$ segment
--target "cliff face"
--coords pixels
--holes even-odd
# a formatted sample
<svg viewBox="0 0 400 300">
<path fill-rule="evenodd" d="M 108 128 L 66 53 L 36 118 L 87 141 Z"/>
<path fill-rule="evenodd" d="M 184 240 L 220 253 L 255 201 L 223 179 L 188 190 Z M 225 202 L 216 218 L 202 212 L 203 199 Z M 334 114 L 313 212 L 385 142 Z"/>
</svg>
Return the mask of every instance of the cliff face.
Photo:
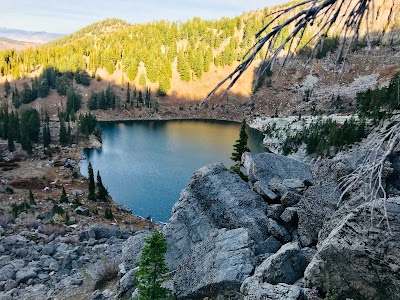
<svg viewBox="0 0 400 300">
<path fill-rule="evenodd" d="M 390 198 L 385 204 L 379 200 L 374 206 L 370 203 L 363 203 L 355 191 L 341 206 L 337 206 L 340 193 L 336 179 L 349 173 L 361 163 L 362 152 L 354 151 L 346 156 L 342 154 L 331 160 L 323 160 L 311 166 L 289 158 L 272 154 L 246 154 L 243 158 L 249 173 L 249 185 L 245 183 L 235 174 L 220 164 L 209 165 L 200 169 L 195 173 L 173 209 L 173 215 L 162 230 L 168 242 L 168 251 L 166 257 L 171 273 L 169 284 L 173 289 L 178 299 L 196 299 L 226 297 L 233 299 L 322 299 L 327 295 L 339 299 L 346 297 L 354 299 L 397 299 L 399 291 L 399 277 L 396 270 L 400 269 L 399 250 L 400 244 L 398 215 L 400 208 L 400 198 Z M 387 211 L 387 222 L 381 222 L 385 207 Z M 141 244 L 139 236 L 137 242 L 133 242 L 134 247 Z M 391 172 L 397 174 L 399 170 L 393 168 Z M 371 223 L 371 209 L 375 215 Z"/>
</svg>

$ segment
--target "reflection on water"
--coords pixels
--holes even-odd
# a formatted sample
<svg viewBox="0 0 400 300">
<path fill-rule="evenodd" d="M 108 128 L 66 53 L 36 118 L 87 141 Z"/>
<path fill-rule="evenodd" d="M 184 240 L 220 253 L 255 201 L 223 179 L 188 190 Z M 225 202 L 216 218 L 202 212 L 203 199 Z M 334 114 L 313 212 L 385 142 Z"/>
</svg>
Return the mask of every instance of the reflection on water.
<svg viewBox="0 0 400 300">
<path fill-rule="evenodd" d="M 146 217 L 150 216 L 156 221 L 165 221 L 169 219 L 172 206 L 179 198 L 179 193 L 187 184 L 194 171 L 207 164 L 215 162 L 222 162 L 228 167 L 234 163 L 230 160 L 234 142 L 239 138 L 239 123 L 221 121 L 189 120 L 182 121 L 139 121 L 102 123 L 103 137 L 103 145 L 101 149 L 83 149 L 83 155 L 86 159 L 81 162 L 81 171 L 86 177 L 88 160 L 92 163 L 95 173 L 99 170 L 103 180 L 114 200 L 131 208 L 134 214 Z M 249 138 L 249 147 L 252 152 L 261 152 L 266 150 L 262 145 L 263 134 L 247 127 Z"/>
</svg>

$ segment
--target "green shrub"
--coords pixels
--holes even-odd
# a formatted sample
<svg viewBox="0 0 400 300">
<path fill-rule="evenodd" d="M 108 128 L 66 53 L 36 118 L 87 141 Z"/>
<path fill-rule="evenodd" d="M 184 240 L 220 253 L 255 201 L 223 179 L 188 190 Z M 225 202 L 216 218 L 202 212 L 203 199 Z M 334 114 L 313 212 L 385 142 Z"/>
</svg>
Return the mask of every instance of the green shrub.
<svg viewBox="0 0 400 300">
<path fill-rule="evenodd" d="M 63 215 L 65 213 L 64 209 L 60 206 L 56 204 L 54 204 L 52 212 L 56 214 Z"/>
</svg>

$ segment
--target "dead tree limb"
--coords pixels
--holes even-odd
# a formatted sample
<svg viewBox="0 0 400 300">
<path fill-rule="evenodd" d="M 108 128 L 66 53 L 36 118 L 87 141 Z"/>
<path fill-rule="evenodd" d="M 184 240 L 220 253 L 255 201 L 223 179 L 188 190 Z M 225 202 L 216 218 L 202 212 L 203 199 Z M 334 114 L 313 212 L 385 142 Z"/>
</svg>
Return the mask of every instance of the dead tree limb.
<svg viewBox="0 0 400 300">
<path fill-rule="evenodd" d="M 201 101 L 200 106 L 208 99 L 213 96 L 222 85 L 231 80 L 222 97 L 232 88 L 240 77 L 248 68 L 262 48 L 265 47 L 268 49 L 265 59 L 269 62 L 267 68 L 272 68 L 280 54 L 286 45 L 291 45 L 298 39 L 294 52 L 299 51 L 300 42 L 306 29 L 316 24 L 318 25 L 318 30 L 306 43 L 306 45 L 315 42 L 320 45 L 335 25 L 340 27 L 341 40 L 343 41 L 339 50 L 338 58 L 346 56 L 350 49 L 351 42 L 357 37 L 361 23 L 367 16 L 372 15 L 369 10 L 373 9 L 374 0 L 306 0 L 275 12 L 267 16 L 272 18 L 256 35 L 257 41 L 251 48 L 240 65 L 224 79 Z M 278 45 L 275 44 L 277 36 L 285 29 L 290 27 L 292 31 L 286 39 Z M 350 36 L 350 43 L 343 42 Z M 289 52 L 284 59 L 285 63 L 290 54 Z"/>
<path fill-rule="evenodd" d="M 389 229 L 390 229 L 387 217 L 386 208 L 385 204 L 388 197 L 384 180 L 388 175 L 387 173 L 389 168 L 389 157 L 393 154 L 396 147 L 400 141 L 400 122 L 398 119 L 385 129 L 372 136 L 364 147 L 368 150 L 362 164 L 359 165 L 355 171 L 348 175 L 341 178 L 339 186 L 342 190 L 338 205 L 339 205 L 344 201 L 346 194 L 354 190 L 360 192 L 365 201 L 373 204 L 373 208 L 377 199 L 383 199 L 384 207 L 384 218 L 378 222 L 386 221 Z M 371 213 L 371 223 L 374 218 L 374 211 L 372 208 Z"/>
</svg>

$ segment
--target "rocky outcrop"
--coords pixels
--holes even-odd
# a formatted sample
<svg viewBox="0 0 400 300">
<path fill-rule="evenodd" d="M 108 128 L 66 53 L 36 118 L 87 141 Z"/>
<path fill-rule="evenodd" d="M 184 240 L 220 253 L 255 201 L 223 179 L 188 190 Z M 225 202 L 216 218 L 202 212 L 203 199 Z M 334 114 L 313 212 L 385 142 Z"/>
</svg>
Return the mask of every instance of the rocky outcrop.
<svg viewBox="0 0 400 300">
<path fill-rule="evenodd" d="M 174 281 L 176 292 L 177 299 L 202 299 L 206 297 L 221 295 L 228 297 L 236 297 L 243 280 L 251 274 L 255 261 L 253 248 L 254 246 L 247 229 L 241 228 L 229 230 L 223 229 L 213 231 L 204 241 L 194 245 L 189 253 L 183 260 L 175 272 Z"/>
<path fill-rule="evenodd" d="M 301 244 L 305 247 L 314 244 L 315 246 L 318 240 L 318 235 L 325 221 L 330 218 L 337 208 L 340 195 L 339 189 L 335 183 L 313 186 L 308 188 L 298 205 L 298 209 L 297 212 L 299 220 L 298 225 L 298 232 Z"/>
<path fill-rule="evenodd" d="M 243 284 L 241 288 L 241 292 L 244 300 L 306 300 L 302 287 L 281 283 L 274 285 L 268 283 L 264 283 L 253 279 L 254 278 L 248 278 Z"/>
<path fill-rule="evenodd" d="M 277 252 L 269 257 L 259 266 L 256 269 L 253 276 L 259 280 L 272 284 L 284 283 L 291 284 L 295 283 L 298 279 L 302 278 L 305 269 L 307 265 L 305 256 L 297 242 L 284 244 Z"/>
<path fill-rule="evenodd" d="M 400 211 L 400 198 L 391 198 L 385 204 L 382 200 L 362 205 L 348 212 L 347 216 L 338 220 L 337 226 L 331 232 L 318 248 L 318 252 L 307 268 L 305 274 L 305 282 L 307 286 L 315 287 L 324 293 L 328 292 L 339 300 L 343 298 L 388 300 L 397 299 L 400 292 L 400 223 L 399 219 Z M 388 229 L 385 217 L 385 207 L 387 212 Z M 371 223 L 371 209 L 373 218 Z"/>
<path fill-rule="evenodd" d="M 271 198 L 271 200 L 275 200 L 276 193 L 273 192 L 269 186 L 271 180 L 275 178 L 281 182 L 288 179 L 287 184 L 288 186 L 295 184 L 297 189 L 298 185 L 303 185 L 305 181 L 309 183 L 313 183 L 314 179 L 309 165 L 287 157 L 269 153 L 261 153 L 255 154 L 249 153 L 245 153 L 242 158 L 243 163 L 248 172 L 249 181 L 256 191 L 267 197 Z M 290 189 L 290 186 L 285 188 Z"/>
<path fill-rule="evenodd" d="M 249 189 L 248 185 L 235 173 L 226 169 L 223 164 L 212 164 L 204 167 L 195 172 L 186 188 L 181 193 L 180 199 L 173 208 L 171 218 L 163 229 L 163 233 L 167 240 L 168 248 L 166 259 L 170 269 L 175 270 L 194 245 L 207 239 L 209 234 L 216 229 L 228 229 L 247 228 L 250 239 L 256 242 L 262 242 L 269 236 L 267 231 L 268 219 L 266 215 L 267 205 L 261 196 Z"/>
<path fill-rule="evenodd" d="M 143 241 L 151 235 L 151 232 L 147 231 L 140 231 L 142 232 L 138 232 L 133 236 L 129 237 L 124 243 L 122 249 L 122 260 L 125 269 L 134 269 L 139 261 L 140 261 L 141 252 L 145 242 Z"/>
</svg>

